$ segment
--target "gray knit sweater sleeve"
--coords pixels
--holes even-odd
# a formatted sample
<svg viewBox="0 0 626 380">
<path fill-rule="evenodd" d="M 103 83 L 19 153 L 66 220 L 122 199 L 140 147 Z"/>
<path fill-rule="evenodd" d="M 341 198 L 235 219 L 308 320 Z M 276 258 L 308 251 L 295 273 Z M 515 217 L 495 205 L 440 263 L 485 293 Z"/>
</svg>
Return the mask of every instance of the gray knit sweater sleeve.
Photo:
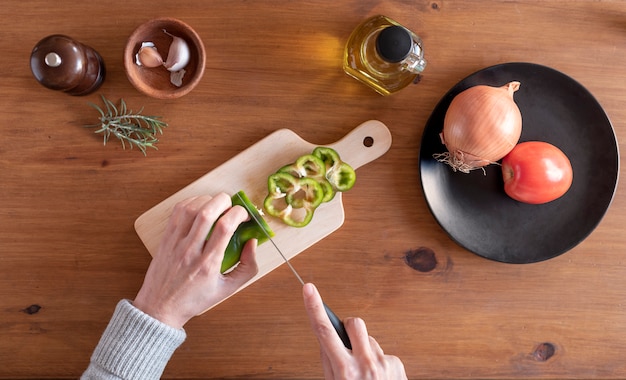
<svg viewBox="0 0 626 380">
<path fill-rule="evenodd" d="M 113 315 L 94 352 L 89 366 L 82 376 L 82 379 L 159 379 L 163 372 L 167 363 L 176 349 L 182 344 L 186 337 L 185 331 L 181 329 L 176 329 L 157 320 L 137 309 L 127 300 L 122 300 L 118 304 Z"/>
</svg>

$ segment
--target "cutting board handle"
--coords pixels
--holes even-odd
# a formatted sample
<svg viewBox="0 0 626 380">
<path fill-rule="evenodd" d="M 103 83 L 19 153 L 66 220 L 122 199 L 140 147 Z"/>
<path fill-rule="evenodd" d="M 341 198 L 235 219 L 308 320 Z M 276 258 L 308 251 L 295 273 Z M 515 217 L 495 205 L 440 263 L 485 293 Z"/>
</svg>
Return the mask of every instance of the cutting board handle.
<svg viewBox="0 0 626 380">
<path fill-rule="evenodd" d="M 340 140 L 330 145 L 334 149 L 340 153 L 342 161 L 349 163 L 354 169 L 358 168 L 378 158 L 387 152 L 391 146 L 392 140 L 391 133 L 383 122 L 376 120 L 370 120 L 363 123 L 354 129 Z"/>
</svg>

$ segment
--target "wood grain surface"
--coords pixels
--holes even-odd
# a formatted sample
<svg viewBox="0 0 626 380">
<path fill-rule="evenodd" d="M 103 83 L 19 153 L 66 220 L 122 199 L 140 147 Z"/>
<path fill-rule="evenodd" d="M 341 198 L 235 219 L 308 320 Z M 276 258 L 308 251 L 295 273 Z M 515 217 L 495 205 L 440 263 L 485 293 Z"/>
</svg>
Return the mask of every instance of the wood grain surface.
<svg viewBox="0 0 626 380">
<path fill-rule="evenodd" d="M 335 142 L 364 120 L 378 119 L 388 126 L 394 142 L 387 154 L 360 169 L 357 184 L 342 200 L 346 217 L 342 227 L 291 261 L 306 281 L 316 282 L 325 300 L 339 316 L 361 316 L 386 352 L 401 357 L 410 378 L 626 378 L 626 196 L 620 187 L 604 219 L 588 238 L 566 254 L 545 262 L 528 265 L 508 265 L 483 259 L 457 246 L 435 222 L 421 193 L 417 162 L 423 128 L 436 103 L 454 84 L 473 72 L 498 63 L 522 61 L 543 64 L 568 74 L 592 92 L 612 120 L 621 150 L 626 128 L 626 1 L 465 1 L 461 0 L 225 1 L 29 1 L 5 0 L 0 15 L 2 33 L 0 47 L 0 378 L 78 378 L 120 298 L 134 298 L 151 257 L 134 230 L 134 221 L 148 209 L 276 130 L 288 128 L 310 143 L 323 145 Z M 317 343 L 302 306 L 300 287 L 284 264 L 223 303 L 187 324 L 188 339 L 170 361 L 163 378 L 242 379 L 322 379 Z M 148 98 L 134 89 L 125 76 L 122 59 L 126 39 L 141 22 L 162 16 L 179 18 L 193 27 L 203 39 L 208 54 L 205 75 L 196 89 L 178 100 Z M 383 13 L 415 31 L 423 40 L 428 64 L 421 82 L 385 98 L 344 74 L 341 67 L 343 46 L 351 31 L 365 18 Z M 107 64 L 107 78 L 97 93 L 75 98 L 43 87 L 36 82 L 29 69 L 30 51 L 42 37 L 64 33 L 98 50 Z M 82 125 L 96 123 L 97 113 L 87 102 L 99 103 L 101 94 L 115 101 L 123 97 L 131 108 L 162 117 L 169 123 L 157 147 L 145 157 L 137 150 L 123 150 L 115 140 L 104 146 L 100 137 Z"/>
</svg>

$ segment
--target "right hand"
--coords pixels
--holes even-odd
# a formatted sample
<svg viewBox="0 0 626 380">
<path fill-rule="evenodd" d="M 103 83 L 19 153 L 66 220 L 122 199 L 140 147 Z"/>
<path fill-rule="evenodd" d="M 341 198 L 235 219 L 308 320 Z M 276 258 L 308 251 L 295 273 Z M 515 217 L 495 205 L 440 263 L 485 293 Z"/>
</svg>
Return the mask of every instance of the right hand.
<svg viewBox="0 0 626 380">
<path fill-rule="evenodd" d="M 339 379 L 346 380 L 351 379 L 367 380 L 380 379 L 407 379 L 403 363 L 398 357 L 385 354 L 375 339 L 369 336 L 364 321 L 359 318 L 347 318 L 343 321 L 352 345 L 352 350 L 346 349 L 333 327 L 325 311 L 321 297 L 315 286 L 309 283 L 304 285 L 303 290 L 304 303 L 313 331 L 317 337 L 320 345 L 321 359 L 326 379 Z"/>
</svg>

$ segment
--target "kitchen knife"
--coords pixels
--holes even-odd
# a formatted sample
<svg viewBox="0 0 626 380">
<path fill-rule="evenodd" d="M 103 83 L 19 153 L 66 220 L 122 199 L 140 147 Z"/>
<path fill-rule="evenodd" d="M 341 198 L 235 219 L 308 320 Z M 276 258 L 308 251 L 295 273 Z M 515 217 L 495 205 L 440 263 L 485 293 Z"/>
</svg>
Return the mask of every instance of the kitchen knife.
<svg viewBox="0 0 626 380">
<path fill-rule="evenodd" d="M 236 194 L 242 202 L 242 204 L 250 216 L 256 223 L 267 237 L 295 276 L 302 286 L 305 284 L 301 277 L 276 244 L 252 211 L 250 209 L 239 193 Z M 343 323 L 337 315 L 323 302 L 323 305 L 330 321 L 345 347 L 349 349 L 352 349 L 351 343 L 346 331 Z"/>
</svg>

